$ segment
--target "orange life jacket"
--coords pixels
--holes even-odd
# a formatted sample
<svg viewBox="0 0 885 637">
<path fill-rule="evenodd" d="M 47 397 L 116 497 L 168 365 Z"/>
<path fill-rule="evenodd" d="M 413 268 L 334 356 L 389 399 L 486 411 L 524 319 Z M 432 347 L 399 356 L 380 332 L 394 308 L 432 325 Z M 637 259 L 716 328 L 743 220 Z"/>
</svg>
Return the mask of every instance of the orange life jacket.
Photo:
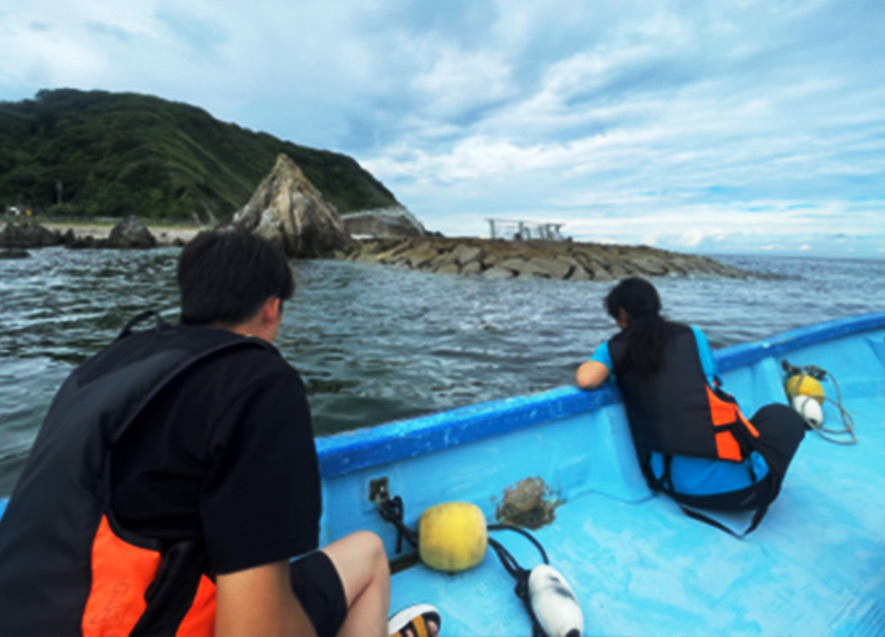
<svg viewBox="0 0 885 637">
<path fill-rule="evenodd" d="M 198 361 L 236 347 L 272 347 L 262 341 L 215 329 L 167 325 L 158 319 L 157 328 L 135 333 L 131 330 L 134 320 L 114 343 L 75 370 L 62 385 L 44 421 L 0 523 L 0 634 L 31 635 L 67 634 L 102 635 L 213 635 L 215 614 L 215 585 L 207 572 L 205 551 L 196 540 L 165 546 L 154 540 L 134 535 L 119 526 L 110 509 L 109 472 L 114 444 L 154 395 Z"/>
</svg>

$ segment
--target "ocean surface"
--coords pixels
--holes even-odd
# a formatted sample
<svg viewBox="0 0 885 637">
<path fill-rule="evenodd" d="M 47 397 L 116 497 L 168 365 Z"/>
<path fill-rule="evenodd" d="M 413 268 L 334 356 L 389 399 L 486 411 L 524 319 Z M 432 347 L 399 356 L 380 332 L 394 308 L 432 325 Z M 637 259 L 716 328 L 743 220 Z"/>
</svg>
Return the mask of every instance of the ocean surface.
<svg viewBox="0 0 885 637">
<path fill-rule="evenodd" d="M 532 393 L 572 383 L 575 367 L 617 329 L 602 309 L 602 301 L 613 282 L 574 282 L 533 279 L 496 280 L 431 274 L 401 269 L 334 261 L 292 261 L 298 291 L 287 305 L 277 344 L 284 356 L 299 369 L 306 383 L 317 436 L 518 394 Z M 71 370 L 114 338 L 128 319 L 144 309 L 158 309 L 170 323 L 177 321 L 178 301 L 174 277 L 178 248 L 164 248 L 151 251 L 76 251 L 48 247 L 20 260 L 0 260 L 0 496 L 9 493 L 53 395 Z M 885 261 L 778 257 L 715 257 L 757 274 L 746 280 L 714 278 L 655 278 L 668 318 L 693 323 L 706 331 L 714 348 L 757 339 L 803 325 L 885 309 Z"/>
</svg>

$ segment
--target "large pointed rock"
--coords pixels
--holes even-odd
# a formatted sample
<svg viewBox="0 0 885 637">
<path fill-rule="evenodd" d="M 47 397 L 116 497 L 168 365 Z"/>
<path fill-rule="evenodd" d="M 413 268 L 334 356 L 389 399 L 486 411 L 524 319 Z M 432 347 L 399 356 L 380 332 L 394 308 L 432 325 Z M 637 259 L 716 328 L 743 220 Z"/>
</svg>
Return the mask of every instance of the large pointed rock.
<svg viewBox="0 0 885 637">
<path fill-rule="evenodd" d="M 312 258 L 328 256 L 345 245 L 349 238 L 338 212 L 305 177 L 299 167 L 286 155 L 280 154 L 273 169 L 261 183 L 246 206 L 235 214 L 234 222 L 248 230 L 266 238 L 280 246 L 288 256 L 300 258 Z"/>
</svg>

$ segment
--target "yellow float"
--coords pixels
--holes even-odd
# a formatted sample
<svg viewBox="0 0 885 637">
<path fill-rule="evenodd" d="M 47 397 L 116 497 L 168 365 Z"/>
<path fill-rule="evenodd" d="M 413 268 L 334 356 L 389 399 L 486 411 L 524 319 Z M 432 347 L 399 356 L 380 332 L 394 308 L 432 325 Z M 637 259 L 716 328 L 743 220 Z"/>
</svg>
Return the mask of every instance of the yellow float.
<svg viewBox="0 0 885 637">
<path fill-rule="evenodd" d="M 486 554 L 488 542 L 486 521 L 479 507 L 471 503 L 461 502 L 453 502 L 436 505 L 426 510 L 420 517 L 418 533 L 420 559 L 428 566 L 439 571 L 452 572 L 467 570 L 479 564 Z"/>
</svg>

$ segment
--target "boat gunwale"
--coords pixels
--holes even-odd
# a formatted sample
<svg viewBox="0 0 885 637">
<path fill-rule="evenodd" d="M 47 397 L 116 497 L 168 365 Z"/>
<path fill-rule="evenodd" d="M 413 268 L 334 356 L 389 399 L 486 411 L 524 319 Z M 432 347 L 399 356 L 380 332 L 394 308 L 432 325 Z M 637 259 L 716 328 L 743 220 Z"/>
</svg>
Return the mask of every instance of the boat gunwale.
<svg viewBox="0 0 885 637">
<path fill-rule="evenodd" d="M 426 415 L 316 438 L 316 445 L 323 478 L 329 478 L 481 440 L 542 423 L 563 419 L 581 413 L 594 411 L 620 402 L 620 396 L 611 384 L 592 391 L 583 391 L 574 386 L 565 386 L 530 395 L 497 399 Z M 754 342 L 737 344 L 715 351 L 714 355 L 719 371 L 724 372 L 755 363 L 769 357 L 777 357 L 810 345 L 885 327 L 885 312 L 832 320 L 787 331 Z"/>
</svg>

